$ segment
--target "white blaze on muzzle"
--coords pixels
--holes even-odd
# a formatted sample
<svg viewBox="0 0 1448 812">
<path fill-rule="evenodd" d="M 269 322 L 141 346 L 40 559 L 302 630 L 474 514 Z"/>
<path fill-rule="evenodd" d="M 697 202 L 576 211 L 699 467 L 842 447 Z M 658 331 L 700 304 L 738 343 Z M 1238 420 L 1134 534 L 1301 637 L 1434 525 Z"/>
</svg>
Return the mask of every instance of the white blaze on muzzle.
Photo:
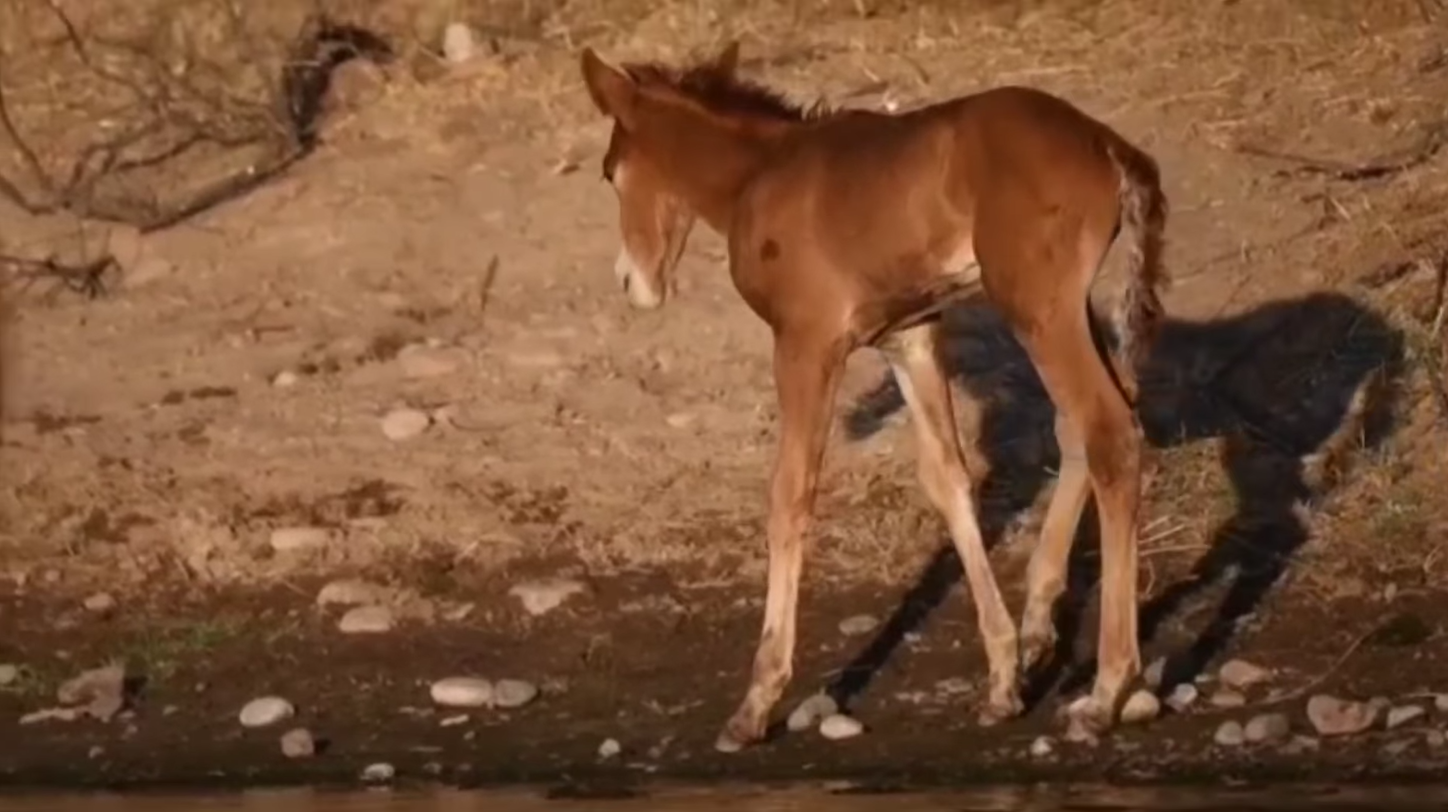
<svg viewBox="0 0 1448 812">
<path fill-rule="evenodd" d="M 639 309 L 653 309 L 662 304 L 663 298 L 661 293 L 633 259 L 626 248 L 621 248 L 615 263 L 615 274 L 619 283 L 623 288 L 631 305 Z"/>
</svg>

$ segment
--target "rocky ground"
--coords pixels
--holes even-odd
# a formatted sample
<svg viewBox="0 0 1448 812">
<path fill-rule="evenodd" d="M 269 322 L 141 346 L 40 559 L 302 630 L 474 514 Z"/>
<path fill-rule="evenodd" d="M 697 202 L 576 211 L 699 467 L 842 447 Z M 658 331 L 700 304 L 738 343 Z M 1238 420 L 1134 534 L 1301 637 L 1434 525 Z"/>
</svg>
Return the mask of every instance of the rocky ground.
<svg viewBox="0 0 1448 812">
<path fill-rule="evenodd" d="M 0 207 L 0 255 L 38 257 L 109 250 L 118 260 L 98 298 L 15 278 L 0 486 L 0 778 L 6 785 L 439 779 L 454 782 L 830 777 L 877 783 L 1109 777 L 1119 781 L 1440 778 L 1448 730 L 1445 544 L 1442 259 L 1448 251 L 1448 50 L 1434 3 L 1240 2 L 1164 10 L 1139 2 L 682 4 L 451 4 L 472 36 L 449 35 L 431 4 L 391 1 L 337 6 L 407 47 L 386 69 L 354 62 L 335 78 L 319 151 L 245 198 L 154 234 Z M 762 506 L 775 425 L 767 334 L 730 289 L 719 239 L 699 233 L 684 258 L 680 296 L 657 314 L 629 312 L 609 273 L 617 241 L 614 202 L 595 169 L 607 136 L 576 81 L 576 47 L 589 42 L 611 57 L 676 57 L 740 36 L 747 72 L 799 96 L 853 105 L 902 106 L 1009 81 L 1062 93 L 1159 156 L 1172 202 L 1170 320 L 1148 375 L 1142 416 L 1157 452 L 1142 540 L 1144 648 L 1156 680 L 1130 706 L 1139 720 L 1093 749 L 1059 741 L 1053 712 L 1089 679 L 1094 551 L 1083 538 L 1058 671 L 1040 676 L 1028 717 L 985 732 L 971 721 L 983 664 L 973 616 L 938 520 L 918 492 L 900 400 L 878 359 L 861 354 L 849 369 L 806 581 L 796 684 L 779 711 L 780 738 L 731 758 L 713 752 L 712 739 L 743 690 L 763 599 Z M 982 401 L 991 471 L 984 504 L 998 575 L 1014 607 L 1055 461 L 1049 406 L 1017 347 L 986 310 L 949 315 L 959 390 Z M 34 49 L 65 44 L 52 18 L 48 37 L 4 41 L 6 102 L 43 163 L 66 158 L 53 103 L 59 62 Z M 816 691 L 842 699 L 839 716 L 785 720 Z M 86 34 L 145 17 L 136 6 L 84 20 Z M 1115 258 L 1098 293 L 1109 300 L 1118 282 Z"/>
</svg>

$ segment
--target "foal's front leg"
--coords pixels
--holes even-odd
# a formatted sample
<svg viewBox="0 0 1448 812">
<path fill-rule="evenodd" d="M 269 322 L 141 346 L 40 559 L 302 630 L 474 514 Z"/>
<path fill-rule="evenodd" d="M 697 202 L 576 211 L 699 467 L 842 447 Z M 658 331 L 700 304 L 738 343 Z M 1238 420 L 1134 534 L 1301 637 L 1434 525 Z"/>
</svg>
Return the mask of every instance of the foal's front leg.
<svg viewBox="0 0 1448 812">
<path fill-rule="evenodd" d="M 972 485 L 957 430 L 948 380 L 939 357 L 934 324 L 927 324 L 896 333 L 886 351 L 915 426 L 920 480 L 928 498 L 944 516 L 963 566 L 975 605 L 989 667 L 989 692 L 978 719 L 982 725 L 991 725 L 1019 714 L 1023 709 L 1018 687 L 1018 635 L 991 570 L 976 513 Z"/>
<path fill-rule="evenodd" d="M 733 753 L 764 737 L 770 712 L 791 678 L 796 635 L 797 603 L 805 537 L 811 522 L 818 476 L 831 425 L 831 415 L 840 371 L 848 350 L 843 341 L 804 340 L 780 334 L 775 342 L 774 369 L 780 416 L 779 447 L 772 481 L 767 529 L 769 558 L 767 596 L 761 636 L 754 661 L 751 681 L 745 698 L 716 740 L 716 749 Z"/>
</svg>

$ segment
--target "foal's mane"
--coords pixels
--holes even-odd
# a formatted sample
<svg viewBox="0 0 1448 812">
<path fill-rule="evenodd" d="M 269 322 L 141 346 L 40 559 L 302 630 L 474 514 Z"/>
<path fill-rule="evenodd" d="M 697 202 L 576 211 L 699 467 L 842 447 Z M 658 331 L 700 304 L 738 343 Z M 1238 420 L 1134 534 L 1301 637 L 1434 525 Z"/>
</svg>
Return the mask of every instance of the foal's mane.
<svg viewBox="0 0 1448 812">
<path fill-rule="evenodd" d="M 825 117 L 834 112 L 821 102 L 806 106 L 789 101 L 782 93 L 741 77 L 711 61 L 681 67 L 655 62 L 625 64 L 622 68 L 640 85 L 660 87 L 675 92 L 716 113 L 759 117 L 786 122 L 805 122 Z"/>
</svg>

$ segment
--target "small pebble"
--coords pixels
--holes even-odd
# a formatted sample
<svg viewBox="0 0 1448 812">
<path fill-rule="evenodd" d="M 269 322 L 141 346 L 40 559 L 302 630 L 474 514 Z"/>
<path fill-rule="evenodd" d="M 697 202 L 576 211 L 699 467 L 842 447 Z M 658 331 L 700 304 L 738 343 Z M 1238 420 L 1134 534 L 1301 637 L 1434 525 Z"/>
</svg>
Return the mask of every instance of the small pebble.
<svg viewBox="0 0 1448 812">
<path fill-rule="evenodd" d="M 404 441 L 415 437 L 423 433 L 431 425 L 431 418 L 424 412 L 409 408 L 399 408 L 388 413 L 381 419 L 381 430 L 385 437 L 393 441 Z"/>
<path fill-rule="evenodd" d="M 19 677 L 19 669 L 16 665 L 5 663 L 7 664 L 0 664 L 0 687 L 8 686 L 17 681 Z"/>
<path fill-rule="evenodd" d="M 369 783 L 383 783 L 391 781 L 395 776 L 396 772 L 394 766 L 385 762 L 380 762 L 371 764 L 364 768 L 360 776 L 362 781 Z"/>
<path fill-rule="evenodd" d="M 390 632 L 396 623 L 393 612 L 386 606 L 358 606 L 347 611 L 338 621 L 338 630 L 345 634 L 369 634 Z"/>
<path fill-rule="evenodd" d="M 464 63 L 472 59 L 476 50 L 474 34 L 471 28 L 467 24 L 459 22 L 452 22 L 447 25 L 443 33 L 442 50 L 445 60 L 452 64 L 459 64 Z"/>
<path fill-rule="evenodd" d="M 616 740 L 612 738 L 608 738 L 601 743 L 598 749 L 598 755 L 600 759 L 607 759 L 612 758 L 620 754 L 622 749 L 620 743 Z"/>
<path fill-rule="evenodd" d="M 1224 664 L 1218 671 L 1218 679 L 1225 687 L 1240 691 L 1244 691 L 1267 682 L 1271 679 L 1272 674 L 1269 670 L 1245 660 L 1233 659 Z"/>
<path fill-rule="evenodd" d="M 311 757 L 316 751 L 316 742 L 310 731 L 305 728 L 295 728 L 287 732 L 280 737 L 280 747 L 282 752 L 287 758 L 296 759 Z"/>
<path fill-rule="evenodd" d="M 839 624 L 839 629 L 842 634 L 849 636 L 854 636 L 866 634 L 878 627 L 879 623 L 878 619 L 868 614 L 861 614 L 844 619 Z"/>
<path fill-rule="evenodd" d="M 1443 731 L 1432 729 L 1426 732 L 1424 736 L 1425 743 L 1431 748 L 1441 748 L 1448 740 Z"/>
<path fill-rule="evenodd" d="M 456 726 L 464 724 L 468 722 L 470 718 L 468 714 L 458 714 L 444 717 L 439 720 L 439 726 L 444 728 Z"/>
<path fill-rule="evenodd" d="M 1342 736 L 1360 733 L 1372 727 L 1380 714 L 1379 707 L 1372 703 L 1357 702 L 1323 694 L 1310 697 L 1306 706 L 1306 715 L 1318 734 L 1324 736 Z"/>
<path fill-rule="evenodd" d="M 541 616 L 555 609 L 573 596 L 587 591 L 587 587 L 579 581 L 561 578 L 551 578 L 517 584 L 508 591 L 510 595 L 520 600 L 526 612 L 534 616 Z"/>
<path fill-rule="evenodd" d="M 275 552 L 290 552 L 318 548 L 327 544 L 331 535 L 329 531 L 324 528 L 316 527 L 284 527 L 273 530 L 269 537 L 269 544 Z"/>
<path fill-rule="evenodd" d="M 527 681 L 514 679 L 503 679 L 496 682 L 493 687 L 493 703 L 496 707 L 508 709 L 521 707 L 533 701 L 538 695 L 539 691 L 536 685 Z"/>
<path fill-rule="evenodd" d="M 821 735 L 830 740 L 841 740 L 860 735 L 864 729 L 862 723 L 852 717 L 839 713 L 835 713 L 824 718 L 821 722 L 819 728 Z"/>
<path fill-rule="evenodd" d="M 327 583 L 319 591 L 316 600 L 318 606 L 344 605 L 351 606 L 383 602 L 391 595 L 388 589 L 379 585 L 355 579 L 342 579 Z"/>
<path fill-rule="evenodd" d="M 1267 743 L 1274 743 L 1284 741 L 1291 735 L 1291 725 L 1287 715 L 1280 713 L 1264 713 L 1253 717 L 1247 723 L 1244 729 L 1245 737 L 1248 742 L 1256 744 Z"/>
<path fill-rule="evenodd" d="M 1161 687 L 1166 664 L 1166 659 L 1162 656 L 1152 661 L 1144 670 L 1142 674 L 1142 678 L 1145 684 L 1153 689 L 1157 689 Z"/>
<path fill-rule="evenodd" d="M 1385 724 L 1388 729 L 1394 729 L 1425 716 L 1427 712 L 1425 708 L 1417 705 L 1406 705 L 1390 708 L 1387 713 Z"/>
<path fill-rule="evenodd" d="M 1448 713 L 1448 694 L 1437 694 L 1434 699 L 1434 704 L 1435 710 L 1439 712 Z"/>
<path fill-rule="evenodd" d="M 430 695 L 433 702 L 441 706 L 474 708 L 489 706 L 494 700 L 494 687 L 488 680 L 474 677 L 460 676 L 444 678 L 435 682 L 430 686 Z"/>
<path fill-rule="evenodd" d="M 271 382 L 274 387 L 279 388 L 288 388 L 295 385 L 299 382 L 299 376 L 295 371 L 289 370 L 284 370 L 277 373 L 273 378 Z"/>
<path fill-rule="evenodd" d="M 1310 736 L 1297 735 L 1282 748 L 1282 753 L 1286 755 L 1299 755 L 1309 753 L 1313 753 L 1319 750 L 1320 744 L 1319 740 Z"/>
<path fill-rule="evenodd" d="M 1160 714 L 1160 702 L 1153 692 L 1142 689 L 1132 694 L 1122 708 L 1120 717 L 1123 724 L 1137 724 L 1153 720 Z"/>
<path fill-rule="evenodd" d="M 816 726 L 824 718 L 838 713 L 839 709 L 835 700 L 827 694 L 817 693 L 803 700 L 787 718 L 787 729 L 793 732 L 800 732 Z"/>
<path fill-rule="evenodd" d="M 1175 713 L 1185 713 L 1199 699 L 1199 691 L 1193 683 L 1183 683 L 1176 686 L 1168 697 L 1165 702 Z"/>
<path fill-rule="evenodd" d="M 116 604 L 115 598 L 108 593 L 102 592 L 90 596 L 85 599 L 83 603 L 84 608 L 92 612 L 100 613 L 107 612 L 115 608 Z"/>
<path fill-rule="evenodd" d="M 1240 693 L 1234 690 L 1222 689 L 1213 693 L 1209 698 L 1209 702 L 1212 706 L 1225 709 L 1238 708 L 1246 705 L 1246 698 Z"/>
<path fill-rule="evenodd" d="M 103 747 L 99 745 L 94 745 L 88 749 L 88 757 L 93 760 L 98 758 L 106 752 Z"/>
<path fill-rule="evenodd" d="M 1243 726 L 1237 720 L 1228 720 L 1218 727 L 1213 738 L 1217 745 L 1225 747 L 1241 747 L 1246 740 L 1245 732 Z"/>
<path fill-rule="evenodd" d="M 238 717 L 241 724 L 245 727 L 252 728 L 264 727 L 294 716 L 295 710 L 291 703 L 283 698 L 275 696 L 266 696 L 251 700 L 241 710 Z"/>
<path fill-rule="evenodd" d="M 1055 751 L 1054 741 L 1048 736 L 1038 736 L 1031 744 L 1029 750 L 1030 755 L 1034 758 L 1040 759 L 1047 758 L 1053 755 Z"/>
</svg>

